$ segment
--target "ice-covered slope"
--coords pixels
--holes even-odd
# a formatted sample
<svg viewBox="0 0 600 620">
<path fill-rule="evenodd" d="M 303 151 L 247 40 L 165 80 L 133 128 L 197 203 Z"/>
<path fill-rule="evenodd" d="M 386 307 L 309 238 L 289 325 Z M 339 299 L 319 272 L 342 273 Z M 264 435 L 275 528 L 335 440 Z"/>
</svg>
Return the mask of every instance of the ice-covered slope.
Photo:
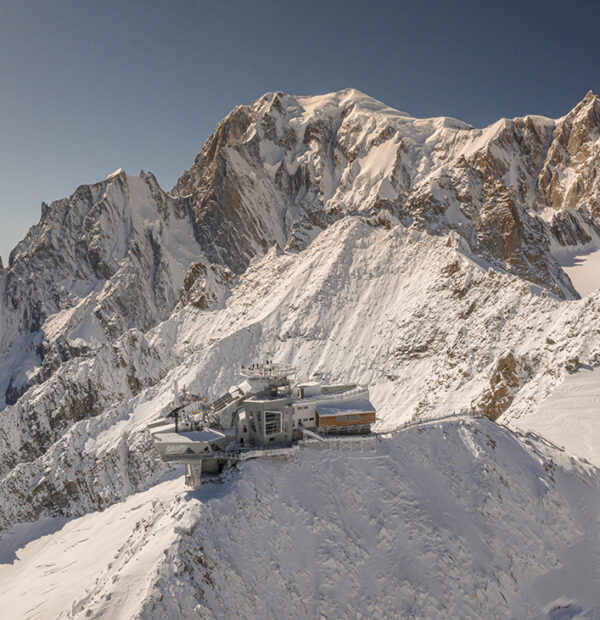
<svg viewBox="0 0 600 620">
<path fill-rule="evenodd" d="M 409 429 L 380 440 L 337 447 L 308 445 L 292 460 L 249 461 L 220 484 L 207 484 L 195 491 L 184 490 L 179 480 L 167 480 L 102 512 L 68 521 L 55 519 L 36 525 L 16 526 L 0 545 L 0 604 L 22 618 L 53 617 L 167 618 L 396 617 L 595 617 L 600 611 L 600 592 L 596 586 L 600 547 L 597 535 L 600 497 L 596 471 L 538 441 L 522 441 L 487 420 L 463 418 Z"/>
</svg>

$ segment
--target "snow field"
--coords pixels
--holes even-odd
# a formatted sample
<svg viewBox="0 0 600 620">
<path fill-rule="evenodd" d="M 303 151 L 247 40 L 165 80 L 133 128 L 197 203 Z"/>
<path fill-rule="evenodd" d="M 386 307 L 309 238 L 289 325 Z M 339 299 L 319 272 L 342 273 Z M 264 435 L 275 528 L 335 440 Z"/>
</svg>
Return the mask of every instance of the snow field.
<svg viewBox="0 0 600 620">
<path fill-rule="evenodd" d="M 541 403 L 537 409 L 519 418 L 514 424 L 517 428 L 527 431 L 533 431 L 565 448 L 569 453 L 576 454 L 586 459 L 597 467 L 600 467 L 600 369 L 582 368 L 576 373 L 568 376 L 553 390 L 548 398 Z"/>
<path fill-rule="evenodd" d="M 92 512 L 78 519 L 50 518 L 34 523 L 16 525 L 0 542 L 0 609 L 9 610 L 12 618 L 31 619 L 63 618 L 76 616 L 97 600 L 101 600 L 111 618 L 133 618 L 146 598 L 150 595 L 157 565 L 162 561 L 163 551 L 176 537 L 171 521 L 171 505 L 184 490 L 181 476 L 158 484 L 145 492 L 133 495 L 103 512 Z M 97 593 L 98 583 L 104 589 Z"/>
</svg>

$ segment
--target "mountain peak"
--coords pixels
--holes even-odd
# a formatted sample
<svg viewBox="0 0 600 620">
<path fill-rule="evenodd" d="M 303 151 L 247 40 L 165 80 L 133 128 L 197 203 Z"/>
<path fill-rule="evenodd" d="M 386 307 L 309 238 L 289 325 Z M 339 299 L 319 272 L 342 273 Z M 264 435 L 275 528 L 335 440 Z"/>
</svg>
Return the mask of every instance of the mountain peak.
<svg viewBox="0 0 600 620">
<path fill-rule="evenodd" d="M 320 95 L 304 96 L 295 97 L 301 105 L 306 108 L 313 108 L 335 106 L 343 109 L 351 106 L 355 106 L 373 112 L 385 111 L 398 116 L 413 117 L 406 112 L 392 108 L 374 97 L 370 96 L 355 88 L 346 88 L 341 90 L 335 91 Z"/>
<path fill-rule="evenodd" d="M 594 91 L 590 90 L 588 92 L 582 101 L 582 103 L 589 103 L 589 102 L 597 99 L 597 96 L 592 92 Z"/>
<path fill-rule="evenodd" d="M 252 104 L 251 108 L 266 106 L 277 109 L 281 112 L 301 109 L 306 114 L 314 114 L 318 116 L 325 114 L 329 115 L 335 114 L 338 109 L 340 113 L 352 106 L 370 113 L 377 112 L 383 112 L 394 115 L 412 118 L 410 114 L 393 108 L 355 88 L 346 88 L 340 90 L 314 95 L 294 95 L 276 91 L 267 92 Z"/>
<path fill-rule="evenodd" d="M 598 107 L 599 108 L 600 99 L 590 90 L 586 95 L 575 107 L 570 114 L 576 115 L 583 111 L 589 111 Z"/>
<path fill-rule="evenodd" d="M 124 173 L 124 170 L 121 168 L 119 168 L 110 174 L 106 176 L 105 180 L 111 179 Z"/>
</svg>

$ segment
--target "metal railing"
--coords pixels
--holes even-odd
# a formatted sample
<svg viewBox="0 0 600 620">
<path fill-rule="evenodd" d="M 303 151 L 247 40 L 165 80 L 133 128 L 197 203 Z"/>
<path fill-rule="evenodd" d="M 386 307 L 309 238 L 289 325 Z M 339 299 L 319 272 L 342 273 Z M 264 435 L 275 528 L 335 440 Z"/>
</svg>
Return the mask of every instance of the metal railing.
<svg viewBox="0 0 600 620">
<path fill-rule="evenodd" d="M 250 379 L 273 379 L 290 376 L 296 374 L 296 368 L 291 366 L 280 364 L 253 364 L 248 367 L 240 367 L 240 374 Z"/>
</svg>

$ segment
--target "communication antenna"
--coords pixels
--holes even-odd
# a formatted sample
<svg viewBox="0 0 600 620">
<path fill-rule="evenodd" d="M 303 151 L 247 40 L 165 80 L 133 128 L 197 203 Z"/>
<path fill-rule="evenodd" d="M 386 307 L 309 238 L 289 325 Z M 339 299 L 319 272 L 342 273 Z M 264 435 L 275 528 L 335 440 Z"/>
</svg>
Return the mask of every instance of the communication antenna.
<svg viewBox="0 0 600 620">
<path fill-rule="evenodd" d="M 175 407 L 179 407 L 180 403 L 179 399 L 178 384 L 177 380 L 175 379 L 173 383 L 174 399 L 174 403 Z"/>
</svg>

